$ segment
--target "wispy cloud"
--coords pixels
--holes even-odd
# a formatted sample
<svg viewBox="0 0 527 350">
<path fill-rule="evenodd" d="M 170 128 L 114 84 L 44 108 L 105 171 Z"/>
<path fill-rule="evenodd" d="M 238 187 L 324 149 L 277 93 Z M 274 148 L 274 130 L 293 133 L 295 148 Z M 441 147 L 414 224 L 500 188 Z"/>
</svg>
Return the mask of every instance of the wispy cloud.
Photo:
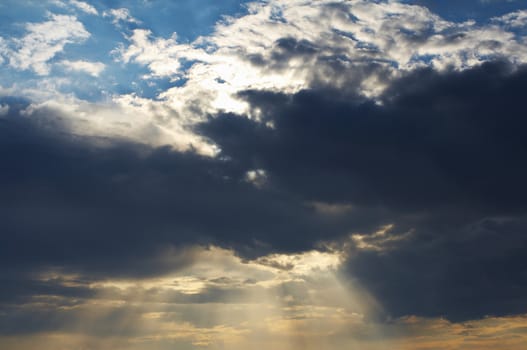
<svg viewBox="0 0 527 350">
<path fill-rule="evenodd" d="M 527 27 L 527 10 L 520 10 L 498 17 L 496 17 L 492 18 L 493 21 L 509 27 Z"/>
<path fill-rule="evenodd" d="M 36 23 L 25 23 L 26 35 L 20 38 L 13 38 L 8 42 L 9 48 L 6 55 L 9 61 L 9 65 L 20 70 L 26 70 L 30 69 L 39 75 L 48 75 L 50 71 L 50 66 L 49 62 L 58 54 L 63 51 L 65 46 L 68 44 L 80 43 L 90 37 L 90 33 L 85 28 L 83 24 L 77 20 L 76 16 L 49 14 L 49 20 L 44 22 Z"/>
<path fill-rule="evenodd" d="M 133 17 L 130 13 L 129 9 L 125 8 L 116 8 L 118 9 L 113 9 L 107 10 L 103 12 L 103 16 L 111 18 L 114 25 L 119 25 L 122 23 L 131 23 L 140 24 L 141 22 L 137 19 Z"/>
<path fill-rule="evenodd" d="M 66 70 L 73 71 L 83 72 L 91 75 L 95 77 L 99 76 L 101 72 L 105 69 L 105 64 L 101 62 L 93 62 L 80 60 L 74 61 L 65 60 L 58 63 L 63 66 Z"/>
<path fill-rule="evenodd" d="M 75 0 L 69 0 L 69 4 L 70 4 L 85 13 L 93 15 L 98 15 L 98 12 L 96 8 L 88 3 L 83 1 Z"/>
</svg>

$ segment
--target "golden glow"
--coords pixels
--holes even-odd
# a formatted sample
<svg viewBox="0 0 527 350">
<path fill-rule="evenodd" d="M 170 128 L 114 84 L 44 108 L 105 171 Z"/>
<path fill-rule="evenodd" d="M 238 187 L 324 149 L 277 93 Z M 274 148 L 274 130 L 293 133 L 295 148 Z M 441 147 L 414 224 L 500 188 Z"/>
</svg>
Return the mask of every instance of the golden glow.
<svg viewBox="0 0 527 350">
<path fill-rule="evenodd" d="M 253 260 L 243 260 L 230 250 L 216 247 L 194 247 L 184 251 L 169 250 L 165 259 L 179 262 L 179 268 L 160 277 L 143 279 L 83 280 L 82 276 L 51 271 L 41 274 L 38 279 L 43 283 L 57 283 L 66 288 L 87 288 L 96 294 L 78 298 L 66 296 L 36 296 L 19 310 L 46 313 L 59 324 L 58 329 L 22 337 L 0 337 L 3 350 L 68 350 L 73 349 L 114 350 L 225 349 L 239 350 L 246 349 L 352 349 L 379 350 L 383 349 L 420 350 L 430 349 L 473 350 L 504 348 L 515 350 L 523 349 L 527 341 L 527 316 L 503 318 L 489 318 L 462 323 L 452 323 L 442 319 L 426 319 L 411 316 L 388 322 L 371 321 L 368 316 L 382 309 L 374 298 L 358 286 L 339 276 L 339 269 L 346 255 L 339 251 L 312 251 L 296 254 L 272 254 Z M 374 235 L 380 241 L 387 240 L 391 226 L 385 226 Z M 186 264 L 169 255 L 185 256 Z"/>
</svg>

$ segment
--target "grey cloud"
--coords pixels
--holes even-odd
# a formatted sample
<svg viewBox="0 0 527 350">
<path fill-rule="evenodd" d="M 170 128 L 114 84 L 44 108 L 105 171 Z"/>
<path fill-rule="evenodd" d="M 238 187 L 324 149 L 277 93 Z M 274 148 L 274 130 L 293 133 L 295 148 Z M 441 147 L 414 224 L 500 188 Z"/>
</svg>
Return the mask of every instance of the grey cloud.
<svg viewBox="0 0 527 350">
<path fill-rule="evenodd" d="M 291 95 L 250 90 L 242 94 L 253 107 L 261 110 L 263 122 L 272 122 L 273 127 L 235 115 L 216 115 L 196 129 L 221 147 L 222 153 L 216 158 L 108 140 L 105 146 L 93 146 L 93 139 L 63 135 L 19 116 L 23 105 L 11 101 L 8 116 L 0 120 L 0 154 L 4 171 L 0 172 L 1 206 L 0 264 L 3 274 L 19 285 L 33 273 L 50 267 L 95 277 L 122 276 L 135 278 L 162 274 L 190 264 L 195 257 L 183 247 L 192 244 L 214 244 L 233 248 L 246 257 L 257 257 L 272 251 L 290 252 L 311 249 L 321 241 L 343 240 L 350 232 L 373 233 L 386 224 L 394 224 L 388 234 L 403 237 L 386 252 L 352 248 L 347 271 L 382 301 L 390 314 L 444 315 L 454 319 L 513 313 L 526 305 L 524 248 L 526 178 L 523 93 L 527 88 L 527 70 L 502 63 L 492 63 L 462 72 L 437 73 L 431 70 L 421 70 L 393 83 L 377 104 L 347 90 L 340 91 L 323 86 Z M 245 181 L 247 170 L 265 169 L 266 185 L 259 188 Z M 337 215 L 317 210 L 313 203 L 347 206 L 351 209 Z M 221 295 L 223 289 L 216 287 L 213 294 Z M 176 254 L 165 254 L 173 246 Z"/>
<path fill-rule="evenodd" d="M 462 72 L 438 73 L 427 69 L 413 73 L 390 86 L 378 104 L 334 90 L 324 89 L 304 91 L 294 95 L 249 91 L 243 94 L 253 107 L 264 112 L 263 120 L 272 122 L 273 128 L 231 115 L 219 116 L 203 126 L 203 131 L 221 146 L 223 153 L 248 168 L 266 169 L 269 182 L 281 191 L 292 192 L 304 200 L 350 205 L 357 211 L 368 214 L 373 222 L 395 224 L 389 234 L 403 237 L 388 251 L 367 251 L 356 248 L 350 256 L 348 272 L 356 277 L 384 303 L 388 312 L 395 316 L 413 314 L 461 319 L 514 313 L 525 308 L 527 286 L 524 282 L 527 265 L 523 257 L 526 247 L 525 197 L 527 193 L 525 157 L 526 145 L 523 92 L 527 87 L 527 71 L 525 67 L 515 68 L 506 63 L 496 62 Z M 349 215 L 349 231 L 357 230 L 357 216 Z"/>
<path fill-rule="evenodd" d="M 191 152 L 181 153 L 165 148 L 153 149 L 138 145 L 102 140 L 105 146 L 91 146 L 92 139 L 60 135 L 49 128 L 37 127 L 30 121 L 19 116 L 16 108 L 11 108 L 11 116 L 0 121 L 2 171 L 0 175 L 0 187 L 3 194 L 0 200 L 1 264 L 4 273 L 34 272 L 36 268 L 54 267 L 105 275 L 143 275 L 160 274 L 193 261 L 192 253 L 185 253 L 184 246 L 188 244 L 214 244 L 237 247 L 248 254 L 258 255 L 274 249 L 298 250 L 311 248 L 326 230 L 327 218 L 316 214 L 313 209 L 286 193 L 259 189 L 244 180 L 245 172 L 233 162 L 199 156 Z M 178 254 L 167 256 L 167 249 L 174 246 Z M 340 229 L 336 224 L 329 230 L 336 235 Z M 299 242 L 299 235 L 307 239 Z"/>
</svg>

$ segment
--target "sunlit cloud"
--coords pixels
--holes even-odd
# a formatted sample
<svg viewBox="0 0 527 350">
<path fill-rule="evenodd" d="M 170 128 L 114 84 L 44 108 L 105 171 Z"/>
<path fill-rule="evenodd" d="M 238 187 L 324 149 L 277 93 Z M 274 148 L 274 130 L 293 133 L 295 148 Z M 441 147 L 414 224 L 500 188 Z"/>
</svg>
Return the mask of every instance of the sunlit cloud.
<svg viewBox="0 0 527 350">
<path fill-rule="evenodd" d="M 48 75 L 50 71 L 50 66 L 49 61 L 62 51 L 67 44 L 80 43 L 90 37 L 90 33 L 86 31 L 84 25 L 73 16 L 49 14 L 49 20 L 45 22 L 35 23 L 27 23 L 25 27 L 27 34 L 20 38 L 13 38 L 11 44 L 13 47 L 8 50 L 7 54 L 10 66 L 22 70 L 31 69 L 39 75 Z"/>
<path fill-rule="evenodd" d="M 509 349 L 520 349 L 527 336 L 526 327 L 527 321 L 524 316 L 493 318 L 456 323 L 441 319 L 428 319 L 411 316 L 393 320 L 387 323 L 370 318 L 378 305 L 365 291 L 342 278 L 338 272 L 342 257 L 340 252 L 308 252 L 300 254 L 275 254 L 248 261 L 235 256 L 232 251 L 214 247 L 202 248 L 197 247 L 187 252 L 193 256 L 188 265 L 166 275 L 151 279 L 103 280 L 87 279 L 79 275 L 69 275 L 58 272 L 46 272 L 37 278 L 45 293 L 32 295 L 31 299 L 10 309 L 8 317 L 45 317 L 53 319 L 52 324 L 36 320 L 35 327 L 42 327 L 38 335 L 32 335 L 22 340 L 6 335 L 0 337 L 8 349 L 28 349 L 44 348 L 89 346 L 93 349 L 104 349 L 111 346 L 117 349 L 167 349 L 174 346 L 185 348 L 199 347 L 218 349 L 227 346 L 232 349 L 243 349 L 249 346 L 260 350 L 274 345 L 279 349 L 315 348 L 338 349 L 348 346 L 357 346 L 364 349 L 381 349 L 387 346 L 409 349 L 425 349 L 437 347 L 459 348 L 462 344 L 468 349 L 490 349 L 505 343 Z"/>
<path fill-rule="evenodd" d="M 374 3 L 362 1 L 345 2 L 337 6 L 332 2 L 289 2 L 274 1 L 269 3 L 252 3 L 248 5 L 249 13 L 245 16 L 228 18 L 217 24 L 214 32 L 191 43 L 179 43 L 176 32 L 169 38 L 156 37 L 147 29 L 134 29 L 128 38 L 129 44 L 120 46 L 117 50 L 119 59 L 126 63 L 136 63 L 146 66 L 150 72 L 143 79 L 167 78 L 184 83 L 160 93 L 159 98 L 174 110 L 184 129 L 203 120 L 203 116 L 221 111 L 250 115 L 257 117 L 238 93 L 250 89 L 293 93 L 317 84 L 331 85 L 341 88 L 356 88 L 359 93 L 369 97 L 375 97 L 382 93 L 391 80 L 407 72 L 427 66 L 440 70 L 469 68 L 496 57 L 506 57 L 510 60 L 519 63 L 527 61 L 525 46 L 508 29 L 491 25 L 482 27 L 472 22 L 457 23 L 446 21 L 423 7 L 387 2 Z M 349 72 L 344 75 L 335 72 L 336 66 Z"/>
<path fill-rule="evenodd" d="M 287 93 L 294 93 L 312 86 L 332 86 L 343 89 L 354 89 L 362 95 L 374 98 L 382 93 L 392 80 L 416 69 L 429 66 L 439 70 L 465 69 L 497 57 L 520 63 L 527 61 L 527 52 L 521 40 L 505 26 L 478 25 L 470 21 L 459 23 L 446 21 L 423 7 L 392 2 L 373 3 L 366 1 L 344 2 L 338 5 L 333 2 L 273 1 L 247 4 L 248 14 L 238 17 L 227 17 L 217 24 L 214 31 L 191 42 L 179 42 L 177 32 L 168 37 L 159 37 L 133 17 L 127 8 L 105 10 L 103 16 L 117 24 L 123 22 L 133 23 L 139 27 L 125 33 L 126 42 L 120 44 L 112 51 L 118 61 L 126 65 L 138 64 L 146 67 L 148 72 L 136 78 L 155 86 L 158 79 L 168 79 L 177 85 L 160 91 L 155 99 L 133 94 L 117 94 L 108 92 L 107 99 L 117 101 L 119 106 L 143 114 L 140 110 L 147 105 L 160 109 L 171 110 L 169 123 L 166 117 L 141 121 L 139 117 L 132 119 L 123 116 L 119 123 L 130 125 L 136 123 L 152 126 L 151 132 L 167 135 L 154 144 L 166 143 L 186 150 L 191 143 L 196 150 L 212 155 L 211 145 L 206 146 L 192 130 L 195 124 L 203 122 L 208 116 L 222 111 L 248 115 L 255 119 L 259 118 L 258 111 L 251 108 L 239 93 L 248 90 L 263 90 Z M 26 24 L 27 36 L 7 42 L 7 49 L 0 44 L 0 50 L 11 66 L 21 69 L 31 69 L 41 75 L 49 75 L 52 64 L 49 62 L 69 44 L 83 42 L 91 35 L 74 16 L 50 15 L 48 22 Z M 57 63 L 66 69 L 84 72 L 96 77 L 102 73 L 104 63 L 81 60 L 65 60 Z M 100 115 L 93 118 L 100 121 L 109 120 L 108 130 L 116 130 L 113 119 Z M 152 138 L 136 132 L 133 140 L 150 143 Z M 521 19 L 521 12 L 509 15 L 515 27 Z M 509 17 L 501 17 L 493 22 L 506 23 Z M 95 125 L 80 129 L 99 130 L 103 128 Z M 143 126 L 134 124 L 132 128 L 145 130 Z M 123 130 L 120 135 L 134 135 Z M 90 113 L 99 107 L 89 107 Z"/>
<path fill-rule="evenodd" d="M 257 348 L 276 345 L 281 349 L 321 345 L 333 348 L 332 337 L 335 332 L 346 327 L 375 327 L 364 318 L 375 302 L 365 292 L 341 279 L 337 271 L 342 258 L 340 252 L 309 252 L 298 254 L 275 254 L 252 260 L 242 260 L 232 251 L 214 247 L 197 248 L 187 251 L 193 256 L 187 265 L 169 274 L 154 278 L 115 280 L 95 280 L 78 275 L 49 271 L 38 276 L 35 282 L 45 287 L 42 294 L 32 295 L 30 300 L 11 309 L 12 317 L 24 317 L 27 309 L 55 319 L 51 325 L 37 324 L 45 334 L 47 345 L 60 341 L 67 345 L 70 341 L 89 342 L 97 350 L 115 342 L 121 347 L 145 346 L 162 349 L 176 343 L 213 348 L 228 346 L 234 349 L 241 349 L 252 343 Z M 352 338 L 340 340 L 340 344 L 360 341 Z M 95 338 L 76 335 L 76 329 Z M 28 340 L 26 344 L 30 349 L 36 346 Z M 100 343 L 95 339 L 101 337 L 106 340 Z"/>
</svg>

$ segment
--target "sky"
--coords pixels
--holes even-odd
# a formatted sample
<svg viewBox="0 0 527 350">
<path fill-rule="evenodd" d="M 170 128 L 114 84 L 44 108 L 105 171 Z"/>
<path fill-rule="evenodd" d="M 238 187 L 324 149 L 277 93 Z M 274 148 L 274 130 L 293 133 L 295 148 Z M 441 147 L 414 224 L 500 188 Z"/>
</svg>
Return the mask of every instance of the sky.
<svg viewBox="0 0 527 350">
<path fill-rule="evenodd" d="M 273 349 L 448 350 L 525 349 L 527 345 L 527 151 L 525 99 L 527 88 L 527 4 L 522 0 L 415 1 L 411 0 L 267 0 L 256 1 L 170 0 L 4 0 L 0 2 L 0 336 L 0 348 L 7 350 L 210 350 Z"/>
</svg>

